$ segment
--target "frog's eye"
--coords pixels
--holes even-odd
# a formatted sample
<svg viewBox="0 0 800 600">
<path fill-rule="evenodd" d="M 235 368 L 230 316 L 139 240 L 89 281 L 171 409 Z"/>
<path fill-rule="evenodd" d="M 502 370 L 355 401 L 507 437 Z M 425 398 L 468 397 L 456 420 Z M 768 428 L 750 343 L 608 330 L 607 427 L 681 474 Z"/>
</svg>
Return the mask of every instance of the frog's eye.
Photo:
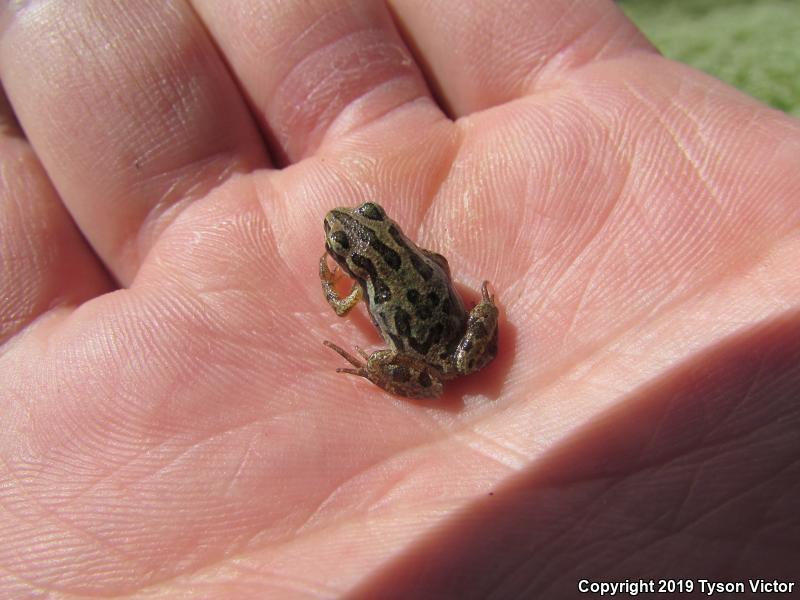
<svg viewBox="0 0 800 600">
<path fill-rule="evenodd" d="M 332 242 L 336 245 L 335 250 L 340 251 L 344 250 L 345 251 L 350 248 L 350 244 L 349 239 L 344 231 L 338 230 L 331 233 L 329 237 Z"/>
<path fill-rule="evenodd" d="M 358 207 L 357 212 L 363 216 L 369 219 L 377 221 L 382 221 L 385 215 L 384 211 L 380 206 L 376 204 L 371 202 L 367 202 Z"/>
</svg>

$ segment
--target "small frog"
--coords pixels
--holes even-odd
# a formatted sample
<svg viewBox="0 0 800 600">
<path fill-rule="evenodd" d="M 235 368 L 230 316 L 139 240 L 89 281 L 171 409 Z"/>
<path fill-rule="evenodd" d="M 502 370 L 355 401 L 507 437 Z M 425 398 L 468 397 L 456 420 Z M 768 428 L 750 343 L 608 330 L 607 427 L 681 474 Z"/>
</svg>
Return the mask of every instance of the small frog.
<svg viewBox="0 0 800 600">
<path fill-rule="evenodd" d="M 482 300 L 468 313 L 453 285 L 447 260 L 441 255 L 421 248 L 408 239 L 377 203 L 367 202 L 355 208 L 336 208 L 327 213 L 324 220 L 327 253 L 320 258 L 319 273 L 325 297 L 338 316 L 345 316 L 363 297 L 373 323 L 389 347 L 369 354 L 355 347 L 363 362 L 329 341 L 323 342 L 356 368 L 340 368 L 336 371 L 361 376 L 393 394 L 413 398 L 438 398 L 442 393 L 443 381 L 480 370 L 495 357 L 497 350 L 497 332 L 498 310 L 484 280 L 481 288 Z M 327 255 L 331 256 L 343 271 L 355 281 L 347 297 L 341 297 L 333 287 L 341 272 L 328 269 Z"/>
</svg>

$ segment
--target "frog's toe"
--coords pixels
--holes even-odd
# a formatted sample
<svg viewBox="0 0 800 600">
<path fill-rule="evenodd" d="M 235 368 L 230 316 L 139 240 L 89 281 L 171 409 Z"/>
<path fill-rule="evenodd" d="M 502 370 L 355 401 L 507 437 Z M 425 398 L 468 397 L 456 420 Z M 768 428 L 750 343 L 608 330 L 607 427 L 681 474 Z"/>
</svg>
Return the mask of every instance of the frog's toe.
<svg viewBox="0 0 800 600">
<path fill-rule="evenodd" d="M 325 339 L 322 344 L 333 350 L 355 367 L 364 371 L 364 364 L 355 357 L 350 354 L 340 347 Z M 356 347 L 357 351 L 364 356 L 363 352 L 360 348 Z M 337 369 L 337 372 L 349 372 L 341 369 Z"/>
<path fill-rule="evenodd" d="M 494 303 L 494 295 L 489 293 L 488 288 L 489 284 L 489 280 L 484 280 L 481 286 L 482 302 Z"/>
<path fill-rule="evenodd" d="M 357 369 L 347 368 L 337 368 L 335 373 L 341 373 L 350 374 L 362 377 L 369 379 L 369 375 L 366 369 L 362 368 Z"/>
<path fill-rule="evenodd" d="M 370 360 L 369 359 L 369 356 L 360 346 L 356 345 L 352 346 L 356 352 L 366 361 Z"/>
</svg>

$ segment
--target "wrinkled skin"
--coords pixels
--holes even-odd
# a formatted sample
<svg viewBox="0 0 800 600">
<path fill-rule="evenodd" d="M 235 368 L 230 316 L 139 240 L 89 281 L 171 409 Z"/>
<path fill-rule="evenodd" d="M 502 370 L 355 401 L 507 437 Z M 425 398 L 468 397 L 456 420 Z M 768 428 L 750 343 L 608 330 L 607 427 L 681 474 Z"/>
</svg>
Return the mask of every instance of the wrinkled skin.
<svg viewBox="0 0 800 600">
<path fill-rule="evenodd" d="M 11 3 L 3 9 L 0 73 L 6 94 L 0 198 L 0 411 L 0 597 L 150 596 L 251 598 L 382 597 L 572 597 L 579 579 L 787 577 L 799 560 L 800 350 L 800 128 L 796 122 L 695 71 L 661 58 L 610 2 L 437 3 L 291 2 L 174 2 Z M 323 248 L 321 218 L 332 206 L 355 206 L 368 197 L 381 202 L 420 245 L 448 256 L 455 280 L 475 291 L 486 277 L 501 300 L 500 349 L 495 363 L 479 374 L 451 384 L 437 405 L 394 398 L 363 381 L 335 374 L 339 363 L 321 340 L 375 347 L 379 341 L 366 316 L 337 322 L 318 289 L 317 263 Z"/>
</svg>

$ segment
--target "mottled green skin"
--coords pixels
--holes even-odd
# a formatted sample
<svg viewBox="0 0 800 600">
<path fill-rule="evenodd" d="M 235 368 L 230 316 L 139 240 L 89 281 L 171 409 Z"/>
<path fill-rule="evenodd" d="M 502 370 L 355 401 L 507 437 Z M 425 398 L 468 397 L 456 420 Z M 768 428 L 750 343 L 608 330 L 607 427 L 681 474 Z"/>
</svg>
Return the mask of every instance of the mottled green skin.
<svg viewBox="0 0 800 600">
<path fill-rule="evenodd" d="M 378 204 L 367 202 L 356 208 L 336 208 L 327 214 L 324 221 L 327 254 L 320 259 L 320 277 L 325 297 L 338 315 L 343 316 L 363 297 L 372 320 L 389 348 L 369 355 L 358 349 L 366 364 L 329 342 L 324 342 L 356 367 L 337 370 L 361 376 L 392 393 L 413 398 L 435 398 L 441 395 L 443 380 L 480 370 L 495 357 L 497 349 L 497 309 L 484 281 L 481 302 L 468 313 L 453 286 L 447 261 L 443 256 L 418 247 L 406 237 Z M 341 298 L 332 285 L 337 274 L 328 269 L 326 255 L 331 256 L 346 274 L 356 281 L 348 297 Z"/>
</svg>

